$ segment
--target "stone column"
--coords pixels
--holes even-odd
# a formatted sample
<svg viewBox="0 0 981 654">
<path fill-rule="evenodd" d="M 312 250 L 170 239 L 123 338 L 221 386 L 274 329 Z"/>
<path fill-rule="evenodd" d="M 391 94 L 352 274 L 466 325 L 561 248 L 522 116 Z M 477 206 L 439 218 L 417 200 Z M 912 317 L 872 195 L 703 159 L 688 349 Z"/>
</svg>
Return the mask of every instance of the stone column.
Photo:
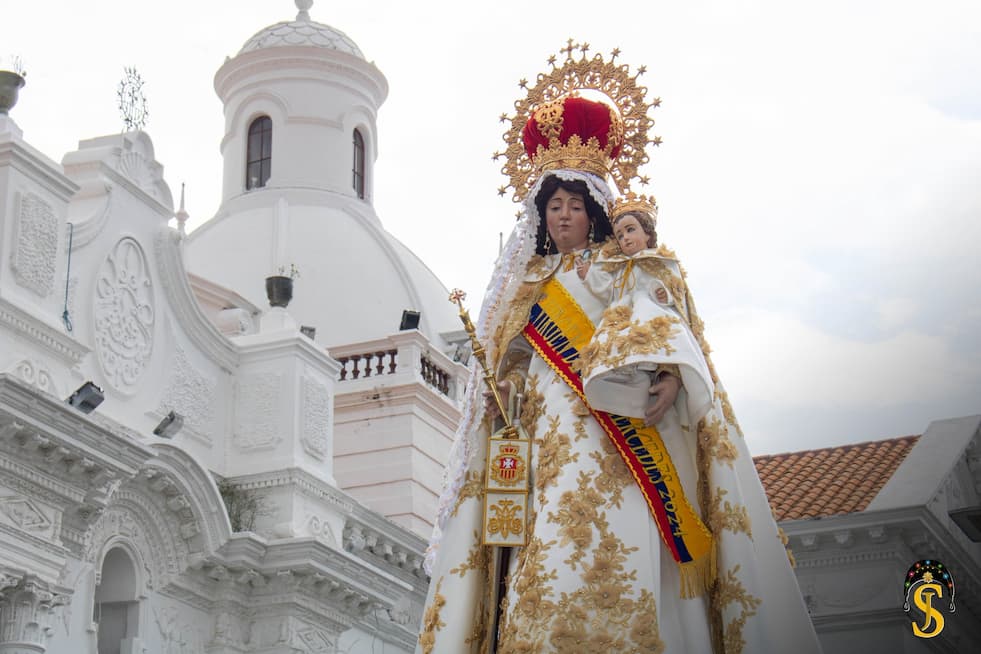
<svg viewBox="0 0 981 654">
<path fill-rule="evenodd" d="M 47 640 L 52 631 L 54 609 L 66 602 L 67 596 L 50 591 L 50 585 L 31 575 L 23 575 L 0 572 L 0 654 L 43 654 L 46 650 Z"/>
</svg>

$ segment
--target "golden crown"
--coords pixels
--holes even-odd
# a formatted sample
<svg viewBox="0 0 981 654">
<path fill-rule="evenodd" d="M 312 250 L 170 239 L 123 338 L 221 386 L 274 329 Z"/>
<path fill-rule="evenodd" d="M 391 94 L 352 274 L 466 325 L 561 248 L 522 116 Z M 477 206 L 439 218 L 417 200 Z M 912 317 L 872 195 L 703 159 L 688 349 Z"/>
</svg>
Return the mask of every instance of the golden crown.
<svg viewBox="0 0 981 654">
<path fill-rule="evenodd" d="M 588 58 L 589 43 L 579 44 L 570 39 L 562 50 L 564 62 L 557 66 L 558 56 L 551 55 L 546 62 L 552 67 L 547 73 L 539 73 L 534 83 L 530 85 L 527 79 L 520 80 L 519 85 L 527 94 L 515 102 L 515 115 L 501 114 L 500 121 L 511 124 L 503 136 L 507 149 L 493 153 L 494 160 L 505 157 L 502 173 L 510 180 L 497 190 L 504 196 L 509 188 L 514 189 L 514 201 L 521 201 L 543 171 L 559 168 L 584 170 L 606 178 L 608 174 L 623 193 L 635 176 L 641 184 L 648 184 L 649 178 L 638 175 L 638 169 L 649 160 L 645 150 L 648 144 L 660 145 L 660 137 L 648 138 L 648 132 L 655 122 L 647 115 L 649 110 L 660 105 L 660 98 L 646 102 L 647 88 L 638 84 L 638 78 L 646 72 L 646 66 L 640 66 L 632 76 L 628 65 L 615 63 L 621 50 L 613 49 L 608 62 L 600 53 Z M 557 132 L 549 132 L 550 127 L 562 130 L 562 111 L 569 98 L 579 97 L 583 91 L 604 96 L 610 112 L 609 131 L 605 139 L 588 138 L 584 141 L 575 135 L 560 143 Z M 527 152 L 522 138 L 526 126 L 534 118 L 542 135 L 548 137 L 549 144 L 532 153 Z"/>
<path fill-rule="evenodd" d="M 639 212 L 650 215 L 656 221 L 658 208 L 654 196 L 639 195 L 629 190 L 624 196 L 622 196 L 615 201 L 610 213 L 611 222 L 615 222 L 618 217 L 624 214 L 632 212 Z"/>
</svg>

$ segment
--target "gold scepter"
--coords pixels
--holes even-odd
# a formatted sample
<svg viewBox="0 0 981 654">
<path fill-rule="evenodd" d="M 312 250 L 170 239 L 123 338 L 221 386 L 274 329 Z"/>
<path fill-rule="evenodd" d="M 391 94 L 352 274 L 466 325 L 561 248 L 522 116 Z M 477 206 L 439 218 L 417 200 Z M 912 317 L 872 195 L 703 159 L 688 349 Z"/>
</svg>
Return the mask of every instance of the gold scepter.
<svg viewBox="0 0 981 654">
<path fill-rule="evenodd" d="M 501 397 L 494 371 L 487 363 L 485 349 L 477 337 L 475 327 L 462 303 L 466 296 L 462 290 L 454 289 L 448 299 L 459 306 L 459 315 L 473 345 L 473 352 L 484 372 L 483 378 L 496 403 L 505 426 L 500 430 L 491 434 L 488 440 L 488 447 L 484 494 L 482 543 L 486 546 L 495 546 L 494 555 L 495 582 L 490 590 L 493 610 L 485 632 L 490 652 L 497 652 L 498 626 L 501 620 L 500 593 L 505 585 L 512 547 L 527 545 L 527 523 L 530 474 L 530 440 L 520 425 L 515 424 Z"/>
<path fill-rule="evenodd" d="M 458 305 L 461 319 L 473 345 L 473 354 L 479 362 L 484 372 L 483 378 L 496 402 L 505 427 L 491 434 L 488 440 L 488 454 L 485 480 L 483 544 L 504 547 L 524 546 L 528 543 L 526 525 L 529 489 L 530 455 L 530 440 L 519 425 L 514 422 L 500 394 L 495 373 L 487 363 L 485 349 L 476 337 L 476 330 L 462 302 L 466 295 L 462 290 L 454 289 L 448 299 Z"/>
<path fill-rule="evenodd" d="M 514 439 L 519 437 L 517 428 L 513 426 L 510 413 L 506 408 L 500 394 L 495 373 L 487 364 L 486 357 L 486 351 L 476 335 L 476 329 L 470 317 L 468 310 L 464 308 L 462 302 L 466 297 L 466 293 L 459 289 L 454 289 L 449 296 L 450 301 L 456 303 L 459 308 L 459 315 L 473 346 L 472 353 L 478 360 L 484 372 L 483 378 L 496 403 L 505 426 L 501 431 L 504 438 Z"/>
</svg>

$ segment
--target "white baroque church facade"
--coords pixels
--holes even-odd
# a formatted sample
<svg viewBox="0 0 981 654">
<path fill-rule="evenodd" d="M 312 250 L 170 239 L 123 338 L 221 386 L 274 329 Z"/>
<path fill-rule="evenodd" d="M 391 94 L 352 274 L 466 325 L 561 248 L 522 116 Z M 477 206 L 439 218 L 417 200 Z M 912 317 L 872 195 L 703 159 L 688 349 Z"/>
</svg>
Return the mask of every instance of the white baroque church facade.
<svg viewBox="0 0 981 654">
<path fill-rule="evenodd" d="M 466 376 L 464 333 L 443 285 L 413 253 L 385 231 L 372 206 L 377 111 L 387 95 L 387 80 L 344 33 L 309 18 L 310 0 L 298 0 L 298 17 L 260 30 L 216 72 L 215 88 L 225 107 L 223 202 L 214 218 L 187 235 L 182 200 L 177 208 L 148 134 L 136 131 L 84 140 L 58 164 L 34 148 L 10 115 L 0 114 L 0 535 L 0 652 L 11 654 L 197 654 L 413 651 L 427 583 L 421 564 Z M 270 306 L 264 280 L 302 270 L 287 306 Z"/>
</svg>

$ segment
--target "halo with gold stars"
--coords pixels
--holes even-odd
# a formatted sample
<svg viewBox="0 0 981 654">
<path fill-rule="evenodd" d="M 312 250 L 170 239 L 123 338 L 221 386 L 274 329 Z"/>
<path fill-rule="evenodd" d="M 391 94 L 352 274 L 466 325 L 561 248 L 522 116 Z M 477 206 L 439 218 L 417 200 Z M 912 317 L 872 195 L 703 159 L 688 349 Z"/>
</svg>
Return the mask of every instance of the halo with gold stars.
<svg viewBox="0 0 981 654">
<path fill-rule="evenodd" d="M 654 122 L 647 113 L 660 105 L 660 98 L 646 102 L 647 88 L 638 84 L 638 78 L 646 72 L 646 66 L 640 66 L 632 76 L 628 65 L 615 63 L 620 53 L 619 48 L 612 50 L 608 61 L 599 53 L 589 57 L 590 44 L 586 43 L 579 44 L 569 39 L 566 46 L 560 50 L 565 59 L 561 65 L 556 65 L 560 57 L 553 55 L 546 60 L 552 70 L 539 74 L 531 86 L 526 78 L 519 81 L 519 86 L 527 94 L 515 102 L 515 115 L 501 114 L 501 123 L 510 123 L 510 128 L 503 134 L 506 150 L 493 153 L 494 160 L 506 158 L 501 172 L 509 178 L 509 183 L 497 189 L 500 196 L 506 195 L 508 187 L 514 190 L 513 200 L 521 202 L 537 179 L 538 171 L 523 148 L 522 131 L 535 110 L 541 104 L 589 90 L 603 95 L 606 102 L 616 108 L 624 124 L 624 141 L 618 159 L 614 162 L 611 177 L 619 190 L 625 193 L 634 177 L 642 184 L 650 182 L 647 176 L 638 176 L 638 169 L 650 160 L 645 150 L 649 144 L 660 145 L 660 137 L 648 137 Z"/>
</svg>

